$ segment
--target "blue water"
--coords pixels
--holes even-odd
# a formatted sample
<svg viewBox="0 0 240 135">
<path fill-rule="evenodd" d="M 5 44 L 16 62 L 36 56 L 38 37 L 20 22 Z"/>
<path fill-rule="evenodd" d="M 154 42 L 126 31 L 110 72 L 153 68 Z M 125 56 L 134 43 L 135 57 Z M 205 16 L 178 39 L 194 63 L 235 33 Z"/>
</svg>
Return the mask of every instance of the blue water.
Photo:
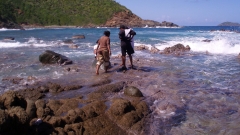
<svg viewBox="0 0 240 135">
<path fill-rule="evenodd" d="M 138 33 L 135 37 L 135 46 L 141 45 L 152 46 L 156 47 L 161 50 L 179 43 L 190 46 L 193 56 L 177 57 L 151 54 L 146 52 L 136 51 L 136 56 L 140 56 L 148 58 L 157 59 L 167 63 L 173 64 L 172 68 L 182 69 L 186 75 L 190 72 L 194 72 L 194 76 L 185 77 L 189 79 L 193 79 L 208 82 L 208 84 L 201 85 L 201 87 L 208 87 L 234 88 L 239 88 L 239 85 L 230 83 L 233 81 L 237 82 L 240 78 L 238 76 L 240 72 L 239 60 L 237 57 L 240 52 L 240 34 L 232 31 L 240 31 L 240 27 L 204 27 L 190 26 L 192 27 L 170 28 L 133 28 Z M 111 33 L 110 37 L 111 41 L 112 54 L 115 56 L 120 54 L 120 47 L 118 35 L 119 30 L 116 28 L 64 28 L 53 29 L 28 29 L 23 31 L 21 30 L 0 30 L 0 60 L 1 64 L 0 75 L 1 80 L 5 78 L 14 76 L 23 77 L 33 76 L 40 77 L 56 78 L 60 76 L 56 67 L 46 66 L 41 65 L 38 60 L 38 56 L 46 50 L 52 50 L 56 52 L 67 56 L 76 63 L 78 63 L 82 60 L 90 60 L 93 56 L 93 47 L 98 38 L 102 36 L 105 30 L 109 30 Z M 73 40 L 74 44 L 78 45 L 79 49 L 72 49 L 68 47 L 68 45 L 63 43 L 63 41 L 69 39 Z M 86 39 L 79 39 L 75 40 L 71 37 L 75 35 L 85 35 Z M 14 37 L 15 41 L 4 41 L 4 37 Z M 0 92 L 9 89 L 1 83 L 3 90 L 0 86 Z M 202 42 L 206 39 L 211 40 L 211 42 Z M 227 31 L 219 31 L 224 29 Z M 209 55 L 205 55 L 207 51 Z"/>
<path fill-rule="evenodd" d="M 189 53 L 180 56 L 157 54 L 152 54 L 147 51 L 137 51 L 133 56 L 160 62 L 160 66 L 151 68 L 157 73 L 158 77 L 156 80 L 161 89 L 165 89 L 173 91 L 184 101 L 188 101 L 186 114 L 187 120 L 182 125 L 175 127 L 171 130 L 172 134 L 178 133 L 187 134 L 232 134 L 239 133 L 236 126 L 240 121 L 240 117 L 238 108 L 240 107 L 240 59 L 238 56 L 240 52 L 240 27 L 204 27 L 190 26 L 192 27 L 170 28 L 134 28 L 137 34 L 134 39 L 135 46 L 142 45 L 150 47 L 154 46 L 162 51 L 165 47 L 169 47 L 180 43 L 184 45 L 189 45 L 191 49 Z M 19 84 L 32 83 L 26 79 L 30 76 L 41 80 L 61 78 L 65 75 L 61 67 L 57 65 L 42 65 L 38 59 L 39 55 L 46 50 L 51 50 L 69 57 L 74 63 L 80 66 L 85 63 L 92 63 L 87 61 L 92 61 L 94 56 L 93 51 L 93 47 L 98 38 L 102 36 L 105 30 L 109 30 L 111 33 L 110 37 L 111 41 L 112 56 L 116 56 L 120 54 L 120 44 L 118 36 L 119 29 L 115 28 L 61 28 L 57 29 L 28 29 L 24 31 L 16 30 L 8 30 L 0 29 L 0 93 L 12 89 L 16 89 L 13 84 L 3 80 L 7 78 L 23 78 L 23 81 Z M 72 39 L 74 43 L 79 46 L 77 49 L 72 49 L 67 45 L 62 42 L 68 39 Z M 86 39 L 73 39 L 72 36 L 81 34 L 85 35 Z M 15 41 L 8 41 L 2 40 L 6 37 L 14 37 Z M 176 105 L 179 104 L 171 100 L 171 95 L 166 98 Z M 161 102 L 155 101 L 156 109 Z M 207 39 L 212 42 L 202 42 Z M 162 111 L 158 117 L 163 115 Z M 233 115 L 227 112 L 234 112 Z M 170 115 L 166 114 L 163 118 Z M 158 127 L 159 121 L 156 120 Z M 219 31 L 223 29 L 228 31 Z M 148 89 L 144 91 L 147 93 Z"/>
</svg>

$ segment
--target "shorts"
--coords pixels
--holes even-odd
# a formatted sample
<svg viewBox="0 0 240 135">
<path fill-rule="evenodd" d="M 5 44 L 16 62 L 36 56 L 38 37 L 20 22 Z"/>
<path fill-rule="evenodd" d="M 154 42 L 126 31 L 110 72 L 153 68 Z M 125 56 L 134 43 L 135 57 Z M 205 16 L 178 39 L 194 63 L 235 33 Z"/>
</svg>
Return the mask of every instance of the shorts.
<svg viewBox="0 0 240 135">
<path fill-rule="evenodd" d="M 104 50 L 103 51 L 99 51 L 97 54 L 97 63 L 95 64 L 100 65 L 104 63 L 104 66 L 109 66 L 106 64 L 108 64 L 110 59 L 109 52 L 110 51 Z"/>
<path fill-rule="evenodd" d="M 129 43 L 123 44 L 121 46 L 121 50 L 122 56 L 126 56 L 126 52 L 129 56 L 130 55 L 134 53 L 134 49 L 132 47 L 130 41 Z"/>
</svg>

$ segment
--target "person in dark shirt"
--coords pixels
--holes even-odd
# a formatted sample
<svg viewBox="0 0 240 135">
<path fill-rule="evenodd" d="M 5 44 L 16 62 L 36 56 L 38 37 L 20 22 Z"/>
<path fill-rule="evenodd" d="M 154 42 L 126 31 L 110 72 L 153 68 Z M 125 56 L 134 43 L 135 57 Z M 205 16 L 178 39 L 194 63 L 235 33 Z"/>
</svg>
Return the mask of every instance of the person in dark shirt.
<svg viewBox="0 0 240 135">
<path fill-rule="evenodd" d="M 131 41 L 134 35 L 136 35 L 136 33 L 132 30 L 129 31 L 129 33 L 126 33 L 125 30 L 127 27 L 123 25 L 121 25 L 119 29 L 120 29 L 119 33 L 119 37 L 121 41 L 121 45 L 122 61 L 122 69 L 124 70 L 128 69 L 126 67 L 126 52 L 129 56 L 131 67 L 132 68 L 133 68 L 133 64 L 132 55 L 134 52 L 134 50 L 132 46 L 131 45 Z M 132 35 L 130 34 L 133 33 Z"/>
</svg>

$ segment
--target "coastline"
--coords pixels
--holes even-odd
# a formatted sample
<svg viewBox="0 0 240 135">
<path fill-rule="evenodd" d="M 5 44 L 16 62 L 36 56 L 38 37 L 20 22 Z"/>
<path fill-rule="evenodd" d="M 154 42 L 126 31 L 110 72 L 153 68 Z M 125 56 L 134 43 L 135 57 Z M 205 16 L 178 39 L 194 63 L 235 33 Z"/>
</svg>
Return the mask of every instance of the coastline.
<svg viewBox="0 0 240 135">
<path fill-rule="evenodd" d="M 47 29 L 56 28 L 119 28 L 117 27 L 110 27 L 101 25 L 97 26 L 67 26 L 51 25 L 47 26 L 35 25 L 21 25 L 24 29 L 37 28 Z M 145 26 L 143 27 L 132 27 L 135 28 L 181 28 L 181 26 L 176 27 L 174 26 L 175 27 L 165 26 L 157 26 L 151 27 Z"/>
<path fill-rule="evenodd" d="M 136 55 L 134 55 L 134 63 L 136 70 L 129 69 L 125 74 L 119 71 L 121 59 L 117 55 L 111 56 L 112 67 L 108 73 L 103 73 L 102 69 L 99 76 L 94 76 L 95 67 L 91 67 L 93 58 L 92 51 L 92 46 L 85 43 L 92 43 L 92 39 L 96 39 L 99 35 L 81 40 L 75 40 L 76 43 L 83 43 L 81 47 L 77 49 L 73 49 L 66 45 L 45 47 L 43 48 L 32 47 L 32 45 L 40 43 L 37 38 L 42 38 L 43 46 L 49 42 L 42 37 L 57 34 L 48 32 L 56 30 L 45 30 L 29 31 L 21 32 L 17 31 L 16 36 L 20 33 L 31 33 L 22 36 L 21 38 L 25 38 L 30 35 L 34 37 L 25 41 L 30 43 L 28 47 L 3 49 L 1 57 L 1 69 L 11 68 L 2 72 L 8 74 L 2 76 L 3 81 L 0 87 L 5 91 L 8 86 L 16 85 L 15 92 L 5 92 L 0 97 L 0 114 L 4 120 L 0 122 L 4 128 L 0 129 L 0 133 L 7 133 L 13 124 L 20 127 L 13 130 L 20 133 L 28 132 L 35 134 L 42 132 L 46 134 L 102 134 L 106 133 L 113 134 L 140 134 L 144 135 L 151 134 L 193 134 L 197 131 L 201 131 L 205 134 L 218 134 L 221 130 L 211 130 L 225 128 L 227 133 L 239 131 L 234 127 L 239 121 L 239 92 L 237 88 L 239 87 L 239 60 L 236 56 L 238 49 L 230 45 L 239 43 L 239 34 L 219 31 L 213 32 L 208 32 L 212 29 L 208 28 L 206 32 L 186 30 L 182 33 L 177 29 L 160 29 L 155 32 L 150 29 L 140 29 L 143 33 L 138 32 L 138 38 L 147 41 L 142 44 L 138 40 L 135 45 Z M 46 50 L 44 49 L 52 49 L 57 52 L 64 55 L 74 52 L 74 54 L 69 55 L 74 64 L 61 66 L 59 65 L 41 65 L 37 58 L 38 54 Z M 141 91 L 143 97 L 133 97 L 125 94 L 125 89 L 133 86 Z M 185 41 L 183 45 L 189 45 L 193 51 L 182 53 L 183 47 L 180 43 L 176 47 L 172 48 L 170 46 L 181 41 Z M 170 32 L 169 38 L 177 32 L 176 36 L 185 35 L 174 40 L 171 37 L 169 44 L 163 43 L 162 35 L 166 36 Z M 63 42 L 64 37 L 72 37 L 72 31 L 76 30 L 60 30 L 64 35 L 60 37 L 59 43 Z M 118 38 L 111 40 L 116 43 L 114 47 L 114 54 L 119 53 Z M 89 57 L 82 59 L 80 57 L 79 52 L 87 52 Z M 216 48 L 219 49 L 219 43 L 224 44 L 223 48 L 224 52 L 215 52 Z M 85 31 L 102 31 L 97 29 L 82 29 Z M 160 42 L 165 46 L 153 46 Z M 38 34 L 42 31 L 48 31 L 40 36 Z M 193 36 L 185 36 L 192 33 L 197 34 Z M 34 54 L 29 56 L 28 52 L 36 52 Z M 210 46 L 213 46 L 209 52 L 206 52 Z M 228 54 L 224 54 L 228 50 L 233 50 Z M 28 73 L 21 76 L 17 73 Z M 15 32 L 6 32 L 6 33 L 15 34 Z M 154 32 L 149 36 L 149 31 Z M 229 41 L 226 46 L 224 41 Z M 112 29 L 117 33 L 118 29 Z M 185 37 L 188 40 L 180 40 Z M 213 35 L 219 38 L 212 38 Z M 51 40 L 58 40 L 56 37 Z M 16 60 L 13 63 L 8 61 Z M 206 39 L 206 35 L 211 35 Z M 24 59 L 28 60 L 25 64 Z M 36 31 L 36 35 L 32 34 Z M 167 47 L 166 51 L 163 47 Z M 225 124 L 231 122 L 232 124 Z"/>
<path fill-rule="evenodd" d="M 0 103 L 4 105 L 0 108 L 4 108 L 10 112 L 14 109 L 19 108 L 21 113 L 26 115 L 17 115 L 18 119 L 26 119 L 25 124 L 19 124 L 18 127 L 25 127 L 22 129 L 16 128 L 16 131 L 27 132 L 31 131 L 23 129 L 35 129 L 30 132 L 33 133 L 39 133 L 36 128 L 49 128 L 46 124 L 51 126 L 50 130 L 40 131 L 46 133 L 68 133 L 70 128 L 73 133 L 85 133 L 94 134 L 105 131 L 109 134 L 128 134 L 133 132 L 139 134 L 147 134 L 157 132 L 157 126 L 150 130 L 148 121 L 154 120 L 153 117 L 153 113 L 154 109 L 149 109 L 153 101 L 162 97 L 163 92 L 158 90 L 158 88 L 150 88 L 154 91 L 150 93 L 145 93 L 144 90 L 147 86 L 141 86 L 147 84 L 156 78 L 155 71 L 151 71 L 151 68 L 146 68 L 146 66 L 157 66 L 153 60 L 138 60 L 142 58 L 135 58 L 134 63 L 138 65 L 136 70 L 130 69 L 126 73 L 118 72 L 120 58 L 112 58 L 111 60 L 114 66 L 105 74 L 101 69 L 99 77 L 94 75 L 94 68 L 88 68 L 77 65 L 64 66 L 63 69 L 69 68 L 69 75 L 59 80 L 49 80 L 45 82 L 38 82 L 35 84 L 24 89 L 14 92 L 10 91 L 6 92 L 0 96 Z M 127 87 L 134 86 L 142 92 L 144 96 L 140 97 L 129 96 L 124 94 Z M 0 121 L 6 127 L 11 126 L 7 124 L 10 121 L 14 123 L 18 123 L 18 120 L 14 120 Z M 27 103 L 26 108 L 19 103 L 13 104 L 16 100 L 20 100 Z M 101 123 L 105 126 L 94 126 L 89 123 L 96 121 Z M 89 74 L 89 78 L 76 78 L 77 76 L 83 74 Z M 36 126 L 36 122 L 40 119 L 42 123 L 40 126 Z M 70 70 L 74 68 L 78 68 L 77 72 Z M 5 128 L 6 133 L 12 132 L 6 129 Z M 52 113 L 47 112 L 48 108 Z M 143 80 L 145 83 L 140 84 Z M 68 78 L 67 82 L 64 80 Z M 149 78 L 148 81 L 144 79 Z M 180 107 L 183 104 L 179 104 Z"/>
</svg>

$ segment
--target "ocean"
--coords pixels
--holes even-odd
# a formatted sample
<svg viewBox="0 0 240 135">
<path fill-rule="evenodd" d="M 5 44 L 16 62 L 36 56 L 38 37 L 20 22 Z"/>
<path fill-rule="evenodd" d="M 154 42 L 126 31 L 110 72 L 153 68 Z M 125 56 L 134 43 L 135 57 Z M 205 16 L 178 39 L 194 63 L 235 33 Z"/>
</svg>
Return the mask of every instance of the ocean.
<svg viewBox="0 0 240 135">
<path fill-rule="evenodd" d="M 217 128 L 221 127 L 223 128 L 225 124 L 235 120 L 235 125 L 240 122 L 239 115 L 232 116 L 240 113 L 239 106 L 240 100 L 239 96 L 240 84 L 240 57 L 238 57 L 240 50 L 240 27 L 206 26 L 184 26 L 186 27 L 172 28 L 133 28 L 137 34 L 134 38 L 135 46 L 144 45 L 149 47 L 154 46 L 162 51 L 165 47 L 170 47 L 179 43 L 190 46 L 191 51 L 185 55 L 178 56 L 159 54 L 153 54 L 146 51 L 136 51 L 133 57 L 140 57 L 143 59 L 156 60 L 161 61 L 164 65 L 155 68 L 159 75 L 159 80 L 164 80 L 162 84 L 163 88 L 173 90 L 177 89 L 179 93 L 191 99 L 191 103 L 187 106 L 190 110 L 187 115 L 192 115 L 189 118 L 190 122 L 182 124 L 181 131 L 184 135 L 184 129 L 195 128 L 200 126 L 196 124 L 205 123 L 206 128 L 202 127 L 198 134 L 211 133 L 215 125 Z M 34 84 L 34 79 L 27 79 L 30 77 L 40 80 L 64 78 L 65 72 L 57 65 L 42 65 L 39 61 L 39 55 L 46 50 L 51 50 L 66 56 L 78 65 L 87 64 L 91 63 L 94 57 L 93 51 L 93 47 L 98 39 L 102 36 L 105 30 L 109 30 L 111 33 L 110 37 L 111 41 L 112 56 L 118 56 L 120 53 L 120 42 L 118 36 L 119 29 L 115 28 L 34 28 L 23 30 L 14 30 L 0 29 L 0 93 L 13 89 L 18 89 L 27 84 Z M 226 116 L 219 118 L 213 118 L 214 113 L 214 109 L 223 107 L 214 105 L 220 103 L 224 106 L 228 106 L 226 110 Z M 77 49 L 73 49 L 63 42 L 63 40 L 72 39 L 75 45 L 79 45 Z M 196 116 L 195 115 L 199 110 L 193 108 L 210 109 L 212 114 L 207 113 Z M 20 85 L 15 85 L 6 80 L 17 77 L 20 78 Z M 85 35 L 85 39 L 73 39 L 71 38 L 75 35 Z M 230 133 L 235 133 L 236 129 L 233 123 L 232 125 L 228 125 L 228 129 L 232 129 Z M 13 41 L 3 40 L 7 37 L 15 37 Z M 177 86 L 169 85 L 165 82 L 171 82 Z M 203 121 L 211 117 L 212 121 Z M 223 125 L 217 127 L 221 120 Z M 203 40 L 212 40 L 209 42 L 203 42 Z M 176 128 L 173 132 L 181 130 Z M 224 130 L 223 134 L 228 132 Z M 210 130 L 207 126 L 211 126 Z M 214 129 L 219 131 L 221 129 Z M 190 96 L 193 93 L 195 94 Z"/>
</svg>

